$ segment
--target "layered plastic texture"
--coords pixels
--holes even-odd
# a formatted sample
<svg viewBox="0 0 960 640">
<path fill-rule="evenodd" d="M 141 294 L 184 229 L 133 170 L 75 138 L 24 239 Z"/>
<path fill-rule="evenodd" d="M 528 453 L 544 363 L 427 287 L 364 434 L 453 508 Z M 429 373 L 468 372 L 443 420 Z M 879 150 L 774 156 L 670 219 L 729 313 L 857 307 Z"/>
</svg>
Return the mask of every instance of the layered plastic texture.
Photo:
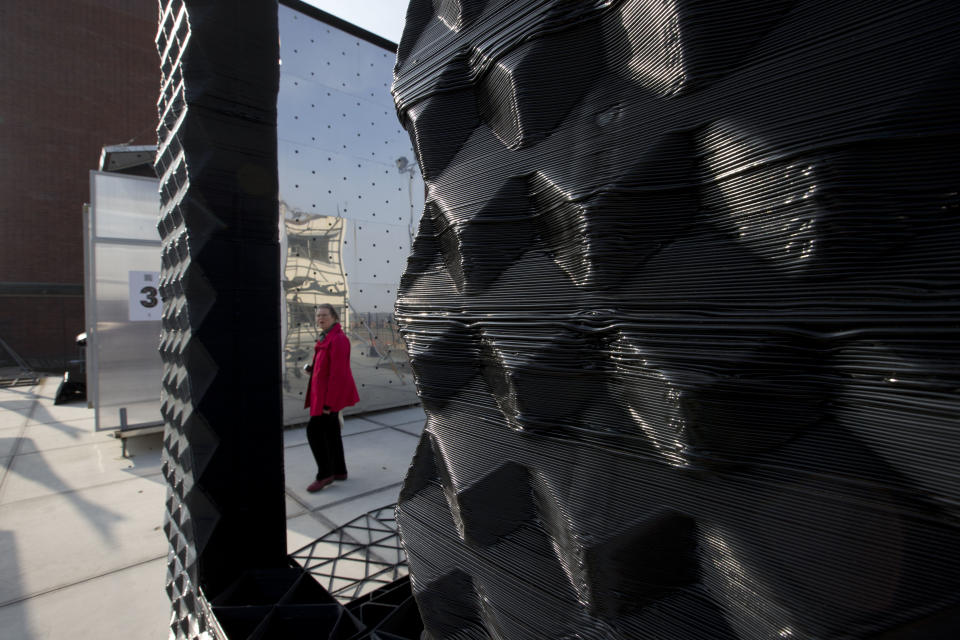
<svg viewBox="0 0 960 640">
<path fill-rule="evenodd" d="M 393 94 L 426 178 L 426 205 L 396 305 L 428 422 L 398 505 L 398 520 L 424 625 L 432 638 L 947 638 L 960 626 L 960 401 L 957 146 L 960 5 L 953 2 L 708 1 L 413 0 L 398 55 Z"/>
</svg>

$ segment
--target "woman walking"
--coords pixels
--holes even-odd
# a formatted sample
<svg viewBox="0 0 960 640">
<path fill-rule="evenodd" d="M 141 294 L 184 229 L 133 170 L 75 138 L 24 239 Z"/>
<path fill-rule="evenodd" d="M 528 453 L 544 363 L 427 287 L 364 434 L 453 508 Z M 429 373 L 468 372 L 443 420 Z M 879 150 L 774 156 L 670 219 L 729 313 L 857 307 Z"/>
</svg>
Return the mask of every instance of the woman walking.
<svg viewBox="0 0 960 640">
<path fill-rule="evenodd" d="M 310 409 L 310 418 L 307 428 L 308 441 L 318 467 L 315 481 L 306 488 L 310 492 L 317 492 L 336 480 L 347 480 L 347 472 L 340 430 L 339 411 L 357 403 L 359 398 L 350 367 L 350 342 L 340 326 L 338 314 L 331 304 L 322 304 L 317 307 L 316 322 L 321 334 L 315 346 L 315 352 L 304 407 Z"/>
</svg>

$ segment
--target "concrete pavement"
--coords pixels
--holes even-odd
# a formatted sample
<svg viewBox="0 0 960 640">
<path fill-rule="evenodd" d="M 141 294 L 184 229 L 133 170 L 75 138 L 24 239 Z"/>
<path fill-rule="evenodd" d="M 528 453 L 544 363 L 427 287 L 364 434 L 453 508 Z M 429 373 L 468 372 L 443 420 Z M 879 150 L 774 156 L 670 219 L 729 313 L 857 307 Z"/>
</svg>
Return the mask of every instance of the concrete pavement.
<svg viewBox="0 0 960 640">
<path fill-rule="evenodd" d="M 60 379 L 47 377 L 35 385 L 0 389 L 0 637 L 9 640 L 136 638 L 167 638 L 170 609 L 165 590 L 167 542 L 162 530 L 166 486 L 160 472 L 162 440 L 160 433 L 130 438 L 127 457 L 123 456 L 121 442 L 108 433 L 95 431 L 93 411 L 83 403 L 55 406 L 52 401 Z M 418 406 L 345 418 L 343 436 L 350 478 L 311 495 L 304 490 L 314 474 L 313 463 L 303 427 L 284 431 L 288 552 L 294 551 L 367 512 L 395 501 L 426 419 L 423 410 Z"/>
</svg>

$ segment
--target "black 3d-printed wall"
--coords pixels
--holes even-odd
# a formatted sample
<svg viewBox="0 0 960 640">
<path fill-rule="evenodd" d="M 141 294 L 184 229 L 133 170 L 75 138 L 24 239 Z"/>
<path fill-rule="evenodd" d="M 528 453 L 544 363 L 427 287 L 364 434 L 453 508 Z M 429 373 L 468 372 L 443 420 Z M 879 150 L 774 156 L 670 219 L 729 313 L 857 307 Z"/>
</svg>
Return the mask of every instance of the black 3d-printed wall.
<svg viewBox="0 0 960 640">
<path fill-rule="evenodd" d="M 245 597 L 256 572 L 286 568 L 280 370 L 279 263 L 276 136 L 276 100 L 278 84 L 277 1 L 233 3 L 204 0 L 171 0 L 161 3 L 157 46 L 161 56 L 162 86 L 159 102 L 157 173 L 162 176 L 160 233 L 163 239 L 161 289 L 164 304 L 160 350 L 163 362 L 162 414 L 165 422 L 163 472 L 169 486 L 164 527 L 170 542 L 167 589 L 173 603 L 172 636 L 192 639 L 210 631 L 209 602 L 224 602 L 224 627 L 235 624 L 237 608 L 251 629 L 259 622 Z"/>
<path fill-rule="evenodd" d="M 958 162 L 959 6 L 956 2 L 633 0 L 412 0 L 399 50 L 393 91 L 427 182 L 427 204 L 396 305 L 429 422 L 397 507 L 414 590 L 431 638 L 950 638 L 960 622 L 960 410 Z"/>
</svg>

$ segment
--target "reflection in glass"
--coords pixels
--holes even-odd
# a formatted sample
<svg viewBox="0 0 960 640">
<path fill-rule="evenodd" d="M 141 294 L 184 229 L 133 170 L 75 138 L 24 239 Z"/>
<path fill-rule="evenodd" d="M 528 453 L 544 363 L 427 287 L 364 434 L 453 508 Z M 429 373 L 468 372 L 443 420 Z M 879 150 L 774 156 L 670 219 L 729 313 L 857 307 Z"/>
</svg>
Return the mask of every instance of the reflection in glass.
<svg viewBox="0 0 960 640">
<path fill-rule="evenodd" d="M 406 352 L 392 313 L 397 289 L 408 254 L 416 213 L 423 210 L 423 185 L 409 140 L 398 120 L 389 87 L 396 54 L 390 50 L 282 5 L 279 9 L 282 63 L 278 102 L 278 161 L 284 305 L 283 310 L 284 423 L 293 424 L 309 419 L 302 402 L 308 378 L 302 367 L 310 361 L 318 334 L 313 321 L 316 304 L 328 303 L 338 310 L 342 325 L 351 342 L 351 365 L 361 400 L 348 414 L 411 404 L 418 402 Z"/>
<path fill-rule="evenodd" d="M 319 304 L 330 304 L 337 310 L 344 330 L 348 331 L 351 324 L 346 303 L 347 297 L 347 282 L 343 271 L 342 250 L 344 235 L 345 219 L 333 216 L 313 215 L 291 211 L 282 200 L 280 204 L 281 234 L 281 251 L 285 258 L 282 287 L 285 300 L 282 313 L 284 317 L 283 387 L 285 394 L 297 395 L 306 387 L 307 375 L 301 367 L 310 362 L 318 335 L 314 319 L 315 310 Z"/>
<path fill-rule="evenodd" d="M 311 362 L 318 333 L 314 318 L 317 305 L 330 303 L 339 313 L 341 325 L 351 341 L 351 367 L 361 394 L 361 401 L 349 413 L 409 404 L 416 401 L 415 390 L 406 351 L 392 312 L 392 298 L 382 310 L 358 310 L 351 300 L 345 262 L 359 262 L 362 258 L 356 255 L 347 238 L 354 239 L 353 247 L 365 245 L 357 240 L 358 234 L 371 233 L 362 231 L 363 225 L 342 217 L 309 214 L 291 209 L 281 200 L 281 252 L 285 260 L 283 267 L 283 383 L 285 422 L 289 424 L 308 419 L 307 411 L 302 407 L 303 395 L 309 376 L 302 367 Z M 358 288 L 362 300 L 381 292 L 364 292 Z"/>
</svg>

